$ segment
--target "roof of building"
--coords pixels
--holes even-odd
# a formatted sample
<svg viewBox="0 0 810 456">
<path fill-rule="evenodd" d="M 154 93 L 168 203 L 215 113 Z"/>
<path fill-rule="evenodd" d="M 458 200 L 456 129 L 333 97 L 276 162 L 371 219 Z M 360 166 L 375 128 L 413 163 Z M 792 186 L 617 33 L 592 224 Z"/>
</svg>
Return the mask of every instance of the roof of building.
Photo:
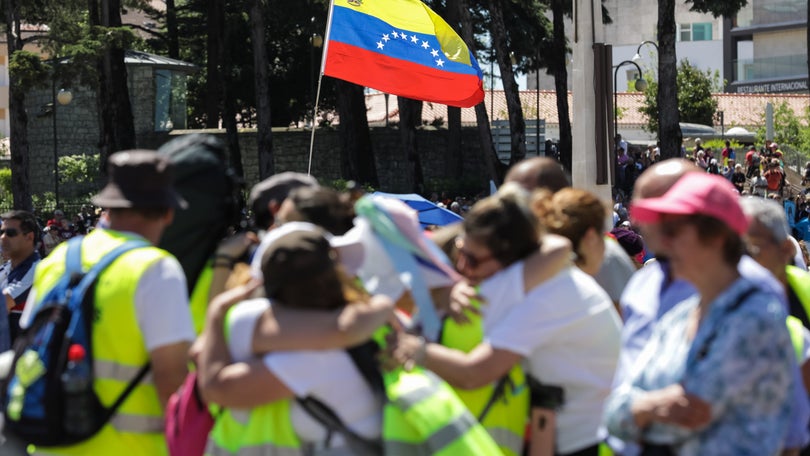
<svg viewBox="0 0 810 456">
<path fill-rule="evenodd" d="M 784 102 L 799 116 L 803 116 L 805 110 L 810 104 L 810 95 L 796 94 L 731 94 L 721 93 L 712 95 L 718 102 L 718 110 L 724 111 L 724 123 L 727 129 L 735 126 L 752 127 L 760 125 L 765 106 L 769 101 L 775 105 Z M 540 118 L 546 120 L 546 124 L 558 124 L 556 96 L 554 91 L 543 91 L 527 90 L 519 93 L 526 119 L 535 119 L 539 99 L 539 108 Z M 620 108 L 619 124 L 627 127 L 644 125 L 644 117 L 639 111 L 644 99 L 641 93 L 627 92 L 617 94 L 617 104 Z M 486 91 L 484 102 L 491 120 L 502 120 L 508 118 L 505 98 L 502 90 Z M 381 92 L 365 96 L 368 109 L 368 120 L 370 125 L 384 125 L 386 116 L 385 97 Z M 423 108 L 423 122 L 429 124 L 440 119 L 445 122 L 447 118 L 447 106 L 425 102 Z M 388 122 L 399 122 L 397 96 L 391 95 L 388 101 Z M 474 107 L 461 109 L 462 124 L 475 125 L 476 120 Z M 573 101 L 571 91 L 568 95 L 569 115 L 573 119 Z"/>
<path fill-rule="evenodd" d="M 132 50 L 127 50 L 125 54 L 125 63 L 128 65 L 145 65 L 168 68 L 170 69 L 189 72 L 196 72 L 199 68 L 195 65 L 191 63 L 140 51 Z"/>
</svg>

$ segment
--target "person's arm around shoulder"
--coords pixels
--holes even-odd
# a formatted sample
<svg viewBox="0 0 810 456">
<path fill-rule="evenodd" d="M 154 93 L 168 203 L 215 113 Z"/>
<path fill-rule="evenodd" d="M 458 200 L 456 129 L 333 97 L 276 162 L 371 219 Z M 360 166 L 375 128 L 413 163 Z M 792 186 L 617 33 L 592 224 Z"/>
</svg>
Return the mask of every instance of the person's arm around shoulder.
<svg viewBox="0 0 810 456">
<path fill-rule="evenodd" d="M 332 312 L 311 312 L 277 307 L 266 310 L 260 318 L 253 335 L 253 353 L 260 354 L 281 350 L 318 350 L 350 347 L 369 339 L 377 329 L 394 318 L 394 303 L 388 296 L 376 295 L 371 297 L 365 302 L 356 302 Z"/>
<path fill-rule="evenodd" d="M 473 389 L 482 387 L 496 380 L 504 375 L 516 364 L 520 361 L 521 355 L 507 350 L 497 349 L 485 342 L 480 344 L 469 353 L 446 347 L 436 343 L 427 343 L 424 338 L 400 332 L 389 338 L 388 347 L 385 353 L 386 366 L 390 368 L 400 365 L 406 366 L 421 365 L 435 373 L 451 385 L 463 389 Z"/>
<path fill-rule="evenodd" d="M 566 238 L 558 235 L 550 234 L 542 235 L 540 249 L 525 259 L 523 271 L 524 275 L 524 293 L 526 293 L 559 273 L 563 269 L 571 263 L 572 246 L 570 241 Z"/>
</svg>

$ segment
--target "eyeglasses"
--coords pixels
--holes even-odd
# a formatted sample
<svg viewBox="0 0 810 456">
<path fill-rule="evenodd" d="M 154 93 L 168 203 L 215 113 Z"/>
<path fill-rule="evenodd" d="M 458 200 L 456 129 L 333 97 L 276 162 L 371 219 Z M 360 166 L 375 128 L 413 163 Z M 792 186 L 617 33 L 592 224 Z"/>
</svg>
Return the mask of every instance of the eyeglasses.
<svg viewBox="0 0 810 456">
<path fill-rule="evenodd" d="M 456 251 L 460 256 L 464 257 L 465 261 L 469 267 L 469 268 L 473 269 L 477 268 L 482 264 L 494 258 L 495 257 L 491 254 L 483 256 L 476 256 L 472 253 L 464 249 L 464 245 L 465 243 L 464 238 L 459 236 L 455 240 L 455 245 Z"/>
<path fill-rule="evenodd" d="M 12 238 L 17 236 L 21 231 L 15 228 L 8 228 L 4 229 L 0 229 L 0 236 L 4 235 L 8 238 Z"/>
</svg>

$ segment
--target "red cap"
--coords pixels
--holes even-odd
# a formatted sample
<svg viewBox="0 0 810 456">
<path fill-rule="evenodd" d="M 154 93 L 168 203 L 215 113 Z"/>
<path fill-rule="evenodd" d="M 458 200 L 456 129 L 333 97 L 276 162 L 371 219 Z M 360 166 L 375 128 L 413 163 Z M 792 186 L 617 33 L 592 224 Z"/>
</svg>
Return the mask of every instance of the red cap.
<svg viewBox="0 0 810 456">
<path fill-rule="evenodd" d="M 79 344 L 73 344 L 69 347 L 68 354 L 68 361 L 78 361 L 82 360 L 86 356 L 86 352 L 83 346 Z"/>
<path fill-rule="evenodd" d="M 748 222 L 739 204 L 739 194 L 730 182 L 721 176 L 706 173 L 690 172 L 681 177 L 672 188 L 661 197 L 642 199 L 634 202 L 630 207 L 631 218 L 638 224 L 659 222 L 662 214 L 672 214 L 685 215 L 700 214 L 710 216 L 719 219 L 740 235 L 744 234 L 748 227 Z"/>
</svg>

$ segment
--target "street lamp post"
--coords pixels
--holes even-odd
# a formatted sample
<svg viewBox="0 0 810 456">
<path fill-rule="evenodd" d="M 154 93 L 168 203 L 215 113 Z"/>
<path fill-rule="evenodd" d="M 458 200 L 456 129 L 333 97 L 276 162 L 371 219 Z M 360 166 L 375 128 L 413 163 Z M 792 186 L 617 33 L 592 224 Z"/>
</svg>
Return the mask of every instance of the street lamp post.
<svg viewBox="0 0 810 456">
<path fill-rule="evenodd" d="M 632 59 L 633 61 L 637 61 L 641 59 L 640 51 L 642 47 L 646 44 L 650 44 L 654 46 L 656 50 L 656 54 L 658 51 L 658 46 L 656 42 L 648 40 L 645 40 L 640 43 L 637 48 L 637 52 L 636 53 Z"/>
<path fill-rule="evenodd" d="M 617 94 L 618 92 L 616 87 L 617 83 L 617 75 L 619 68 L 625 65 L 634 65 L 638 71 L 639 76 L 637 78 L 635 82 L 635 87 L 636 91 L 644 91 L 647 87 L 647 82 L 642 77 L 641 69 L 638 64 L 630 60 L 625 60 L 615 66 L 613 80 L 613 88 L 614 132 L 618 135 L 618 117 Z"/>
<path fill-rule="evenodd" d="M 315 98 L 316 94 L 315 85 L 315 57 L 316 49 L 320 49 L 323 44 L 323 37 L 316 32 L 314 30 L 309 39 L 310 45 L 310 72 L 309 97 L 313 107 L 314 107 L 317 101 Z M 312 127 L 315 128 L 315 117 L 318 113 L 312 112 Z M 315 29 L 315 17 L 311 17 L 311 25 L 313 30 Z"/>
<path fill-rule="evenodd" d="M 58 93 L 56 91 L 56 79 L 54 76 L 52 83 L 52 123 L 53 145 L 54 177 L 54 195 L 56 208 L 59 208 L 59 174 L 58 161 L 59 157 L 58 148 L 57 119 L 57 105 L 66 106 L 72 101 L 73 95 L 69 90 L 64 89 L 60 89 Z"/>
</svg>

